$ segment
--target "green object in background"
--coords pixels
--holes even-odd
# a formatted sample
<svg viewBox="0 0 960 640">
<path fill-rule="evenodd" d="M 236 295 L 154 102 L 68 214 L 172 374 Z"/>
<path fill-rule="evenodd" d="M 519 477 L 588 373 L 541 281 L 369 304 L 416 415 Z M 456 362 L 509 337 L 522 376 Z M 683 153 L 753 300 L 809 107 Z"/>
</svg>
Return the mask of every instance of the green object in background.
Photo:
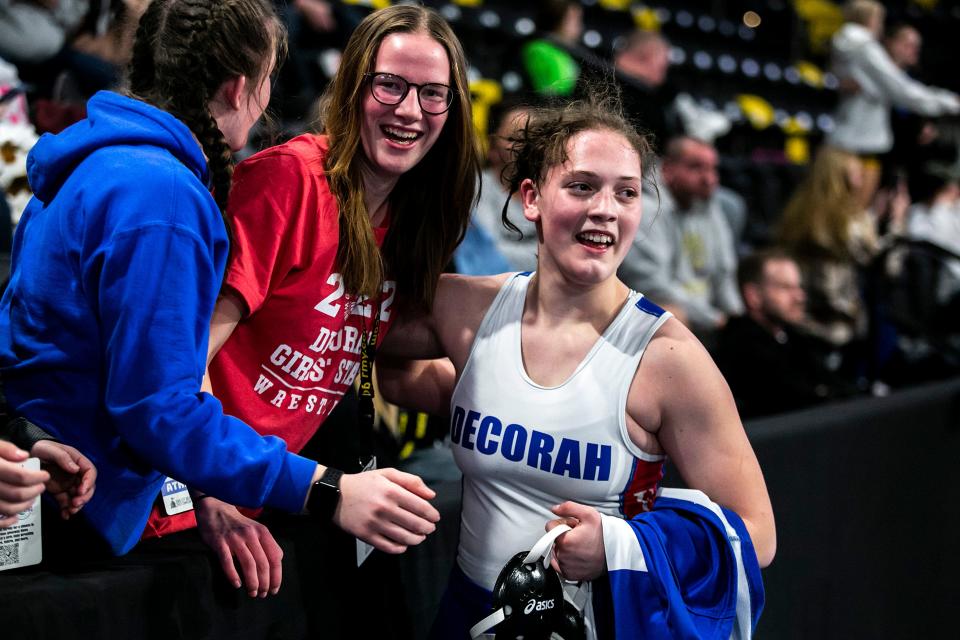
<svg viewBox="0 0 960 640">
<path fill-rule="evenodd" d="M 546 40 L 541 39 L 532 41 L 524 46 L 522 52 L 524 64 L 534 89 L 539 93 L 550 95 L 567 96 L 572 94 L 576 85 L 580 72 L 580 67 L 569 53 L 558 46 Z"/>
</svg>

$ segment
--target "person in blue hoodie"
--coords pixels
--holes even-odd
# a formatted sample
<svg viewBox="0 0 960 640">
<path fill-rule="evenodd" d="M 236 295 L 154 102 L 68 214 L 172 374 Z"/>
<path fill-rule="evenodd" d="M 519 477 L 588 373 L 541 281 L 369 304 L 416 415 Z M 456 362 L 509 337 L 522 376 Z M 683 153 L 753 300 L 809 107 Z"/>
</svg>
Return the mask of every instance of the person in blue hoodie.
<svg viewBox="0 0 960 640">
<path fill-rule="evenodd" d="M 98 490 L 82 513 L 85 523 L 103 538 L 113 554 L 125 554 L 139 541 L 152 506 L 168 476 L 233 504 L 302 512 L 314 482 L 322 478 L 326 467 L 287 451 L 282 439 L 259 436 L 250 426 L 224 414 L 220 402 L 200 390 L 206 362 L 211 314 L 221 285 L 229 248 L 229 224 L 224 220 L 232 169 L 231 151 L 242 148 L 270 98 L 270 75 L 286 39 L 281 25 L 267 0 L 154 0 L 140 21 L 131 63 L 129 94 L 99 92 L 88 103 L 88 117 L 57 136 L 43 136 L 28 158 L 28 173 L 35 195 L 22 217 L 14 242 L 10 283 L 0 303 L 0 368 L 11 410 L 48 429 L 55 438 L 85 453 L 99 470 Z M 411 506 L 413 526 L 428 534 L 439 515 L 424 499 Z"/>
</svg>

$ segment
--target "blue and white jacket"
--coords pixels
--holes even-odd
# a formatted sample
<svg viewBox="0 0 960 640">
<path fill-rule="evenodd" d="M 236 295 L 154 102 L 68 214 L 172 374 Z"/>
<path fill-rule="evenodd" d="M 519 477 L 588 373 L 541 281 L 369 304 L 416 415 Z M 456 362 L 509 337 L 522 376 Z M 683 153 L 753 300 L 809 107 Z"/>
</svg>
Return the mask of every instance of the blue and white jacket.
<svg viewBox="0 0 960 640">
<path fill-rule="evenodd" d="M 743 522 L 735 513 L 712 502 L 699 490 L 661 489 L 652 511 L 640 514 L 630 520 L 602 515 L 604 541 L 610 589 L 609 595 L 613 621 L 597 620 L 598 629 L 613 627 L 616 640 L 632 638 L 697 639 L 745 639 L 751 637 L 764 603 L 764 592 L 756 555 Z"/>
</svg>

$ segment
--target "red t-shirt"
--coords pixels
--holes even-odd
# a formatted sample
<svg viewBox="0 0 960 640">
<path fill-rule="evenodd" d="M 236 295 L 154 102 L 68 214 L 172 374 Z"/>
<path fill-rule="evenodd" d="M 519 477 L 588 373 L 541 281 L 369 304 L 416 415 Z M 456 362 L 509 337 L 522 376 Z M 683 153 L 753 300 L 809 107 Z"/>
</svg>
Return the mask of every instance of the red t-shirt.
<svg viewBox="0 0 960 640">
<path fill-rule="evenodd" d="M 383 338 L 391 324 L 396 286 L 394 280 L 385 281 L 379 302 L 360 301 L 346 292 L 335 264 L 339 234 L 338 206 L 324 176 L 323 161 L 328 147 L 326 137 L 307 134 L 259 153 L 239 164 L 234 175 L 228 214 L 233 225 L 234 243 L 224 283 L 244 299 L 249 311 L 210 364 L 209 372 L 215 396 L 223 403 L 225 413 L 236 416 L 262 434 L 282 437 L 291 451 L 299 452 L 342 398 L 359 372 L 361 342 L 371 329 L 379 305 L 379 340 Z M 167 534 L 193 525 L 193 512 L 170 518 L 153 513 L 146 534 Z M 386 225 L 373 230 L 379 246 L 388 229 Z"/>
</svg>

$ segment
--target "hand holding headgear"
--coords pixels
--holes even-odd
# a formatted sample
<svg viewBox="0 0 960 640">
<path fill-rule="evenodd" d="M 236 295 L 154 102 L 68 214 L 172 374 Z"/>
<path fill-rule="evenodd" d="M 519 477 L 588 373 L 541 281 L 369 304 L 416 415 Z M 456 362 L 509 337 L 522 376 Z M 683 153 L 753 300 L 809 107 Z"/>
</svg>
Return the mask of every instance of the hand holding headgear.
<svg viewBox="0 0 960 640">
<path fill-rule="evenodd" d="M 550 508 L 559 518 L 547 522 L 545 529 L 549 531 L 560 525 L 568 525 L 572 530 L 556 539 L 553 549 L 552 567 L 565 579 L 574 581 L 593 580 L 603 574 L 606 563 L 601 516 L 595 508 L 568 501 Z"/>
<path fill-rule="evenodd" d="M 522 637 L 526 640 L 546 640 L 559 634 L 563 640 L 578 640 L 585 637 L 582 618 L 579 611 L 565 599 L 564 588 L 559 575 L 548 563 L 552 546 L 557 537 L 572 530 L 567 524 L 558 524 L 540 538 L 529 552 L 521 552 L 512 557 L 500 572 L 493 590 L 493 613 L 479 622 L 470 629 L 470 638 L 477 639 L 492 628 L 497 627 L 496 635 L 502 638 L 515 638 Z"/>
</svg>

